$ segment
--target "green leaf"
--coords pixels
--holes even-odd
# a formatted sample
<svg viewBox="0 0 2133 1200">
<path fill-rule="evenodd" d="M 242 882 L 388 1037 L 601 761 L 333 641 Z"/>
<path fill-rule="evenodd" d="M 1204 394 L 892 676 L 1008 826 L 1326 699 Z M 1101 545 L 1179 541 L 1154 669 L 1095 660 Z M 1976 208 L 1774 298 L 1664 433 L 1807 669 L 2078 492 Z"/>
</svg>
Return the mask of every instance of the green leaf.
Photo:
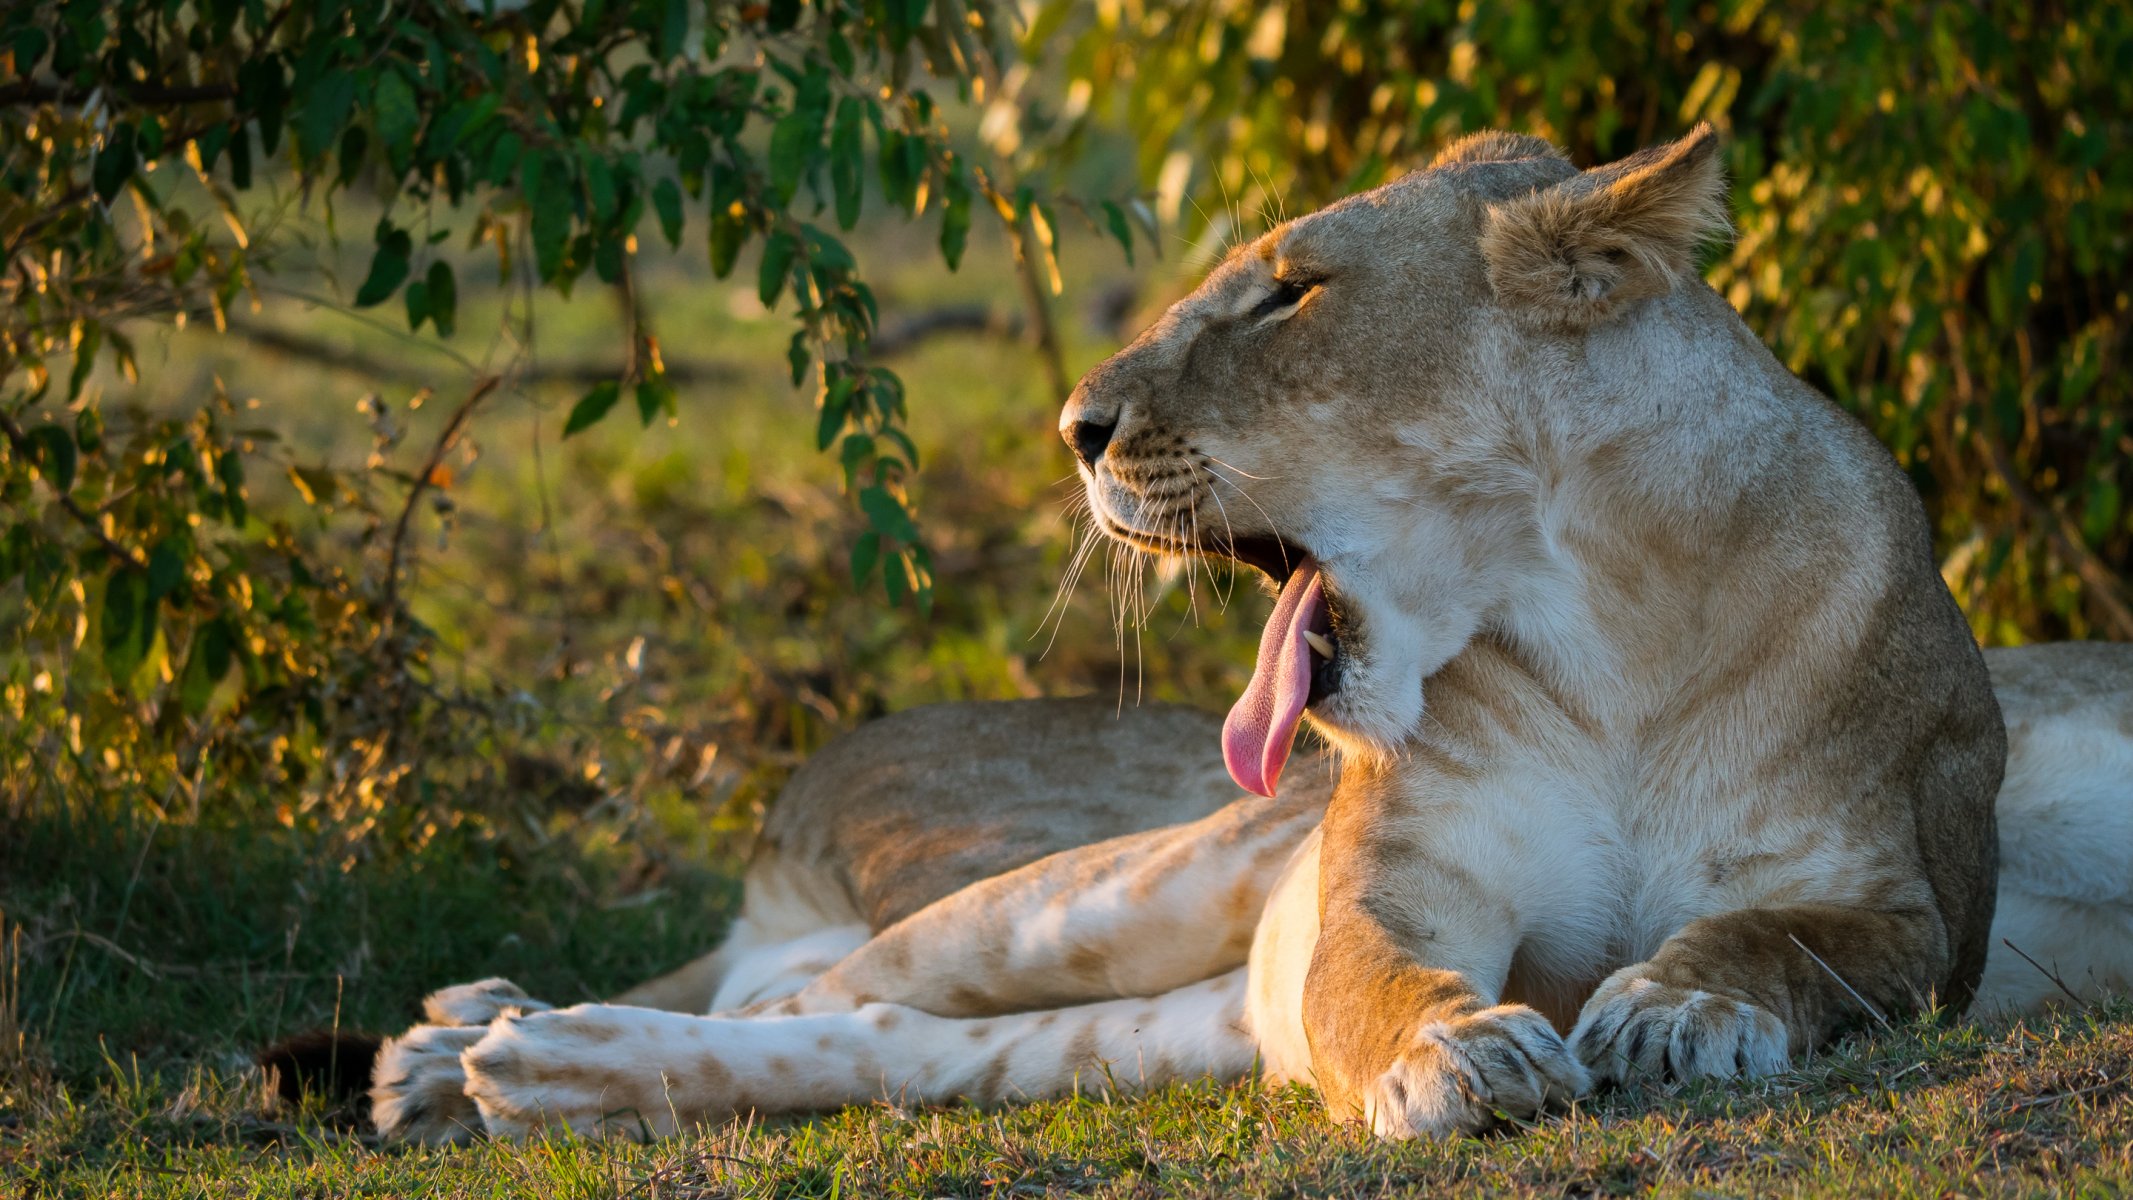
<svg viewBox="0 0 2133 1200">
<path fill-rule="evenodd" d="M 684 220 L 681 191 L 675 180 L 670 177 L 661 179 L 653 190 L 653 202 L 664 234 L 672 247 L 678 249 L 684 226 Z"/>
<path fill-rule="evenodd" d="M 872 527 L 885 536 L 907 544 L 916 542 L 918 535 L 915 524 L 902 504 L 880 484 L 873 484 L 861 490 L 858 497 L 859 505 Z"/>
<path fill-rule="evenodd" d="M 343 133 L 337 152 L 339 165 L 338 176 L 340 184 L 345 187 L 353 182 L 359 173 L 364 162 L 368 146 L 368 134 L 361 125 L 351 125 Z"/>
<path fill-rule="evenodd" d="M 103 444 L 104 424 L 99 408 L 84 407 L 77 413 L 74 434 L 75 441 L 82 452 L 94 454 Z"/>
<path fill-rule="evenodd" d="M 232 639 L 228 625 L 222 618 L 216 618 L 195 627 L 187 660 L 178 680 L 178 698 L 186 715 L 196 716 L 203 712 L 215 689 L 227 675 L 233 663 Z"/>
<path fill-rule="evenodd" d="M 1131 226 L 1122 207 L 1114 202 L 1106 201 L 1101 205 L 1108 229 L 1121 246 L 1128 264 L 1133 265 L 1133 242 Z"/>
<path fill-rule="evenodd" d="M 245 480 L 243 460 L 235 451 L 224 451 L 215 456 L 215 468 L 217 479 L 222 485 L 222 496 L 228 522 L 233 526 L 242 527 L 247 519 L 247 507 L 244 491 Z"/>
<path fill-rule="evenodd" d="M 378 138 L 385 147 L 396 170 L 405 170 L 409 163 L 415 135 L 420 126 L 421 116 L 413 87 L 398 70 L 386 69 L 381 73 L 371 103 L 371 114 Z"/>
<path fill-rule="evenodd" d="M 874 438 L 864 433 L 853 433 L 844 437 L 840 450 L 840 463 L 843 469 L 847 488 L 855 486 L 860 473 L 876 461 L 876 450 Z"/>
<path fill-rule="evenodd" d="M 902 556 L 915 582 L 916 607 L 922 617 L 930 616 L 933 604 L 933 577 L 931 571 L 930 556 L 923 546 L 913 545 L 905 549 Z"/>
<path fill-rule="evenodd" d="M 452 268 L 443 260 L 432 262 L 427 274 L 426 284 L 429 316 L 439 335 L 448 338 L 454 335 L 456 327 L 456 279 Z"/>
<path fill-rule="evenodd" d="M 558 155 L 544 151 L 530 151 L 527 165 L 521 167 L 521 180 L 531 211 L 531 232 L 539 277 L 544 281 L 553 280 L 561 269 L 572 229 L 575 211 L 573 191 L 574 180 L 565 161 Z"/>
<path fill-rule="evenodd" d="M 714 173 L 711 186 L 710 261 L 715 276 L 722 279 L 730 275 L 748 234 L 747 213 L 743 201 L 743 180 L 739 171 L 729 168 L 721 168 Z"/>
<path fill-rule="evenodd" d="M 33 458 L 40 472 L 62 494 L 70 492 L 76 476 L 77 458 L 76 444 L 66 429 L 56 424 L 44 424 L 29 430 L 25 437 L 32 447 Z"/>
<path fill-rule="evenodd" d="M 430 317 L 429 289 L 426 282 L 418 280 L 407 285 L 403 293 L 410 332 L 419 331 L 421 327 Z"/>
<path fill-rule="evenodd" d="M 781 117 L 772 130 L 767 162 L 770 184 L 780 206 L 789 205 L 819 141 L 821 119 L 819 113 L 801 109 Z"/>
<path fill-rule="evenodd" d="M 562 437 L 568 438 L 600 421 L 614 408 L 620 397 L 620 388 L 617 382 L 607 381 L 595 385 L 574 406 L 566 422 Z"/>
<path fill-rule="evenodd" d="M 685 0 L 667 0 L 658 47 L 661 58 L 674 58 L 683 52 L 688 25 L 688 5 Z"/>
<path fill-rule="evenodd" d="M 316 160 L 337 142 L 341 130 L 350 120 L 356 93 L 356 78 L 344 69 L 327 73 L 312 86 L 296 126 L 299 155 L 307 162 Z"/>
<path fill-rule="evenodd" d="M 854 588 L 862 588 L 878 566 L 883 542 L 878 533 L 868 532 L 861 535 L 853 545 L 850 562 Z"/>
<path fill-rule="evenodd" d="M 155 631 L 156 615 L 147 574 L 139 569 L 128 567 L 115 570 L 107 581 L 101 611 L 101 643 L 103 664 L 115 682 L 123 688 L 145 659 Z"/>
<path fill-rule="evenodd" d="M 174 592 L 183 581 L 184 567 L 184 554 L 173 538 L 166 538 L 156 544 L 150 553 L 147 574 L 150 600 L 158 601 Z"/>
<path fill-rule="evenodd" d="M 767 308 L 773 308 L 785 285 L 798 249 L 798 243 L 790 233 L 780 230 L 772 233 L 766 241 L 759 267 L 758 294 L 761 303 Z"/>
<path fill-rule="evenodd" d="M 133 125 L 124 122 L 113 125 L 108 131 L 102 144 L 97 150 L 92 171 L 92 181 L 96 194 L 101 201 L 109 203 L 133 175 L 138 165 Z"/>
<path fill-rule="evenodd" d="M 896 130 L 885 130 L 879 138 L 879 169 L 884 193 L 890 202 L 910 213 L 915 209 L 917 180 L 909 171 L 909 161 L 902 148 L 913 139 Z"/>
<path fill-rule="evenodd" d="M 613 218 L 617 204 L 617 194 L 612 168 L 604 157 L 587 153 L 582 160 L 587 191 L 595 221 L 604 224 Z"/>
<path fill-rule="evenodd" d="M 240 128 L 233 133 L 227 147 L 229 162 L 229 175 L 232 185 L 240 191 L 249 189 L 253 180 L 252 139 L 248 129 Z"/>
<path fill-rule="evenodd" d="M 96 358 L 102 344 L 104 333 L 102 325 L 92 323 L 84 325 L 81 338 L 74 351 L 74 357 L 69 376 L 67 396 L 70 401 L 79 397 L 83 387 L 94 368 Z"/>
<path fill-rule="evenodd" d="M 639 382 L 635 391 L 635 397 L 642 424 L 648 427 L 657 416 L 664 415 L 671 417 L 678 412 L 677 393 L 674 387 L 663 379 L 646 379 Z"/>
<path fill-rule="evenodd" d="M 959 170 L 948 174 L 944 189 L 945 199 L 940 240 L 940 246 L 944 261 L 951 271 L 957 270 L 966 248 L 971 222 L 972 189 Z"/>
<path fill-rule="evenodd" d="M 354 304 L 357 308 L 374 306 L 393 294 L 409 274 L 412 243 L 408 233 L 381 223 L 373 259 L 367 276 L 354 298 Z"/>
<path fill-rule="evenodd" d="M 882 573 L 885 592 L 892 606 L 900 606 L 908 590 L 909 584 L 909 576 L 905 568 L 905 560 L 901 552 L 891 556 L 890 562 L 884 565 Z"/>
<path fill-rule="evenodd" d="M 835 442 L 845 423 L 851 400 L 858 387 L 858 379 L 849 373 L 837 377 L 823 395 L 818 418 L 817 451 L 826 450 Z"/>
<path fill-rule="evenodd" d="M 499 135 L 491 151 L 484 175 L 487 182 L 494 186 L 502 186 L 525 159 L 523 143 L 518 134 L 507 130 Z"/>
<path fill-rule="evenodd" d="M 845 229 L 850 230 L 859 219 L 863 198 L 863 105 L 856 97 L 846 97 L 839 104 L 830 143 L 830 164 L 838 224 Z"/>
<path fill-rule="evenodd" d="M 2118 522 L 2121 504 L 2121 493 L 2113 482 L 2105 480 L 2098 483 L 2089 494 L 2082 523 L 2082 531 L 2086 540 L 2093 545 L 2101 545 L 2113 533 Z"/>
<path fill-rule="evenodd" d="M 0 538 L 0 587 L 4 587 L 27 569 L 34 553 L 34 538 L 26 524 L 18 523 L 11 526 L 4 538 Z"/>
<path fill-rule="evenodd" d="M 796 388 L 802 382 L 811 363 L 812 357 L 807 330 L 802 329 L 795 332 L 789 344 L 787 358 L 790 366 L 792 383 Z"/>
</svg>

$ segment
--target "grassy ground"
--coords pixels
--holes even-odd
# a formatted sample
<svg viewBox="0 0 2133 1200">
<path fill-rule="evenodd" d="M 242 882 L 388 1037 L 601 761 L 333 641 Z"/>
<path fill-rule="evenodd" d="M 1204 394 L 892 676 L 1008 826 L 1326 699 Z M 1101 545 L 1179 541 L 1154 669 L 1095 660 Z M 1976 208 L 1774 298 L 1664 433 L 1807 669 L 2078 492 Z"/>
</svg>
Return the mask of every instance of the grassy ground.
<svg viewBox="0 0 2133 1200">
<path fill-rule="evenodd" d="M 761 806 L 797 757 L 870 713 L 943 698 L 1093 692 L 1226 704 L 1241 684 L 1263 601 L 1218 605 L 1219 576 L 1171 588 L 1140 631 L 1119 636 L 1100 575 L 1049 607 L 1072 550 L 1053 400 L 1027 347 L 995 338 L 943 337 L 900 357 L 927 466 L 919 497 L 939 566 L 941 605 L 929 622 L 850 593 L 843 566 L 855 522 L 836 490 L 835 465 L 807 450 L 813 415 L 782 378 L 783 319 L 680 265 L 650 272 L 644 292 L 670 357 L 717 368 L 686 394 L 679 423 L 640 430 L 624 415 L 565 443 L 555 436 L 574 391 L 514 386 L 484 410 L 444 492 L 450 509 L 422 513 L 408 595 L 439 638 L 439 678 L 513 714 L 496 732 L 524 765 L 510 794 L 466 799 L 478 821 L 416 829 L 390 811 L 338 826 L 197 780 L 190 797 L 68 794 L 29 786 L 0 804 L 0 1195 L 225 1196 L 417 1195 L 864 1196 L 1439 1194 L 2110 1194 L 2133 1188 L 2133 1009 L 2018 1027 L 1910 1026 L 1853 1041 L 1791 1075 L 1754 1086 L 1609 1096 L 1535 1130 L 1436 1146 L 1382 1147 L 1327 1126 L 1308 1097 L 1199 1086 L 1117 1103 L 1085 1099 L 996 1112 L 869 1108 L 811 1122 L 729 1129 L 649 1149 L 566 1142 L 421 1153 L 376 1148 L 329 1113 L 271 1106 L 247 1055 L 272 1038 L 322 1024 L 391 1032 L 436 985 L 500 973 L 557 1002 L 599 997 L 701 951 L 731 909 L 733 871 Z M 142 380 L 106 412 L 182 410 L 219 385 L 246 404 L 287 462 L 358 477 L 373 443 L 356 398 L 375 389 L 406 434 L 384 457 L 417 462 L 471 371 L 438 352 L 281 291 L 245 320 L 302 333 L 395 367 L 389 381 L 195 333 L 144 346 Z M 881 227 L 863 245 L 889 318 L 952 302 L 1013 306 L 1006 256 L 986 241 L 952 278 L 928 263 L 927 233 Z M 1115 344 L 1081 315 L 1097 292 L 1125 280 L 1160 298 L 1168 268 L 1132 274 L 1092 240 L 1068 240 L 1074 290 L 1059 305 L 1074 371 Z M 535 312 L 543 362 L 617 358 L 613 307 L 595 290 Z M 504 300 L 468 272 L 457 354 L 491 364 Z M 350 511 L 310 513 L 293 488 L 255 471 L 255 508 L 297 514 L 363 558 Z M 331 279 L 288 274 L 296 292 L 332 292 Z"/>
</svg>

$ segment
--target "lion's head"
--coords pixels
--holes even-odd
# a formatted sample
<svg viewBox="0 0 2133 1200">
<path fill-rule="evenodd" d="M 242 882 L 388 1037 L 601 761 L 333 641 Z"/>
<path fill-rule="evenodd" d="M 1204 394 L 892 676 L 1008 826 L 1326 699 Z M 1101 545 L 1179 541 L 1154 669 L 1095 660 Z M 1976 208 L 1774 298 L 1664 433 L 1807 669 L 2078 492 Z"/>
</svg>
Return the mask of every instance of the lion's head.
<svg viewBox="0 0 2133 1200">
<path fill-rule="evenodd" d="M 1549 620 L 1536 578 L 1551 567 L 1537 505 L 1568 443 L 1583 440 L 1611 403 L 1628 403 L 1655 374 L 1678 373 L 1700 355 L 1686 341 L 1737 317 L 1694 276 L 1697 247 L 1724 227 L 1723 182 L 1713 131 L 1701 126 L 1681 141 L 1582 173 L 1541 140 L 1491 132 L 1455 143 L 1427 169 L 1283 225 L 1243 246 L 1138 339 L 1083 378 L 1061 418 L 1102 529 L 1146 551 L 1228 556 L 1262 569 L 1281 591 L 1250 688 L 1231 714 L 1224 747 L 1240 785 L 1271 795 L 1303 708 L 1348 752 L 1391 752 L 1415 731 L 1424 714 L 1423 683 L 1481 632 L 1510 619 Z"/>
</svg>

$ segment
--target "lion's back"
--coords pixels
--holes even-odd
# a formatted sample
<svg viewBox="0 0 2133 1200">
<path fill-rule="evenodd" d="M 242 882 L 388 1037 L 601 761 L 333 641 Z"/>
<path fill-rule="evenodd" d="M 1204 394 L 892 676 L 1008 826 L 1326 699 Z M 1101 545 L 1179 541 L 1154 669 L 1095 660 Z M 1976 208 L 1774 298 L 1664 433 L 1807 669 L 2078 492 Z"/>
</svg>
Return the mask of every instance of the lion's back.
<svg viewBox="0 0 2133 1200">
<path fill-rule="evenodd" d="M 1105 698 L 939 703 L 877 720 L 829 744 L 797 771 L 766 818 L 762 847 L 786 863 L 825 869 L 839 879 L 868 923 L 879 929 L 956 890 L 1061 850 L 1128 833 L 1198 819 L 1241 796 L 1220 759 L 1220 716 L 1176 705 L 1125 706 Z"/>
</svg>

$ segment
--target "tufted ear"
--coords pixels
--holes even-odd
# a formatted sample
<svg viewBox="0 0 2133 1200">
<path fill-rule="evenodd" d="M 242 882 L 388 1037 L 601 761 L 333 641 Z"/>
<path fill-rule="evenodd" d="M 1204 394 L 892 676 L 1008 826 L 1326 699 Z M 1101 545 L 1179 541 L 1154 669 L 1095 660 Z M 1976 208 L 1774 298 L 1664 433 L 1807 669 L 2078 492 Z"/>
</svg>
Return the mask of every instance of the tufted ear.
<svg viewBox="0 0 2133 1200">
<path fill-rule="evenodd" d="M 1462 137 L 1446 146 L 1430 164 L 1432 168 L 1467 163 L 1495 162 L 1537 158 L 1564 159 L 1563 153 L 1542 138 L 1500 131 L 1484 131 Z"/>
<path fill-rule="evenodd" d="M 1666 293 L 1693 274 L 1700 244 L 1730 231 L 1717 135 L 1708 124 L 1701 124 L 1681 139 L 1581 173 L 1554 186 L 1491 205 L 1481 238 L 1481 249 L 1498 302 L 1555 322 L 1584 326 L 1602 321 L 1636 300 Z"/>
</svg>

